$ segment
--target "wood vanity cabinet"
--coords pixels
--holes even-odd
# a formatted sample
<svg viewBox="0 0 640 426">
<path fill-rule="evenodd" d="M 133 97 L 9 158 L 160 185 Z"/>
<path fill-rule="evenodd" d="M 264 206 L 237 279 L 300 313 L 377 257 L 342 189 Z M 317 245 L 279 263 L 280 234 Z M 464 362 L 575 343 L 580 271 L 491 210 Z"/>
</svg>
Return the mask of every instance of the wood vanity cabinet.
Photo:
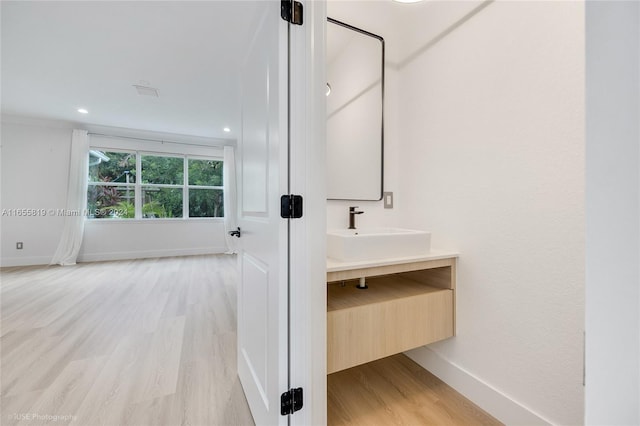
<svg viewBox="0 0 640 426">
<path fill-rule="evenodd" d="M 455 292 L 456 256 L 442 258 L 367 265 L 341 265 L 328 267 L 327 278 L 328 295 L 327 300 L 327 366 L 329 374 L 335 372 L 454 336 L 455 332 Z M 368 289 L 356 289 L 360 277 L 366 277 Z"/>
</svg>

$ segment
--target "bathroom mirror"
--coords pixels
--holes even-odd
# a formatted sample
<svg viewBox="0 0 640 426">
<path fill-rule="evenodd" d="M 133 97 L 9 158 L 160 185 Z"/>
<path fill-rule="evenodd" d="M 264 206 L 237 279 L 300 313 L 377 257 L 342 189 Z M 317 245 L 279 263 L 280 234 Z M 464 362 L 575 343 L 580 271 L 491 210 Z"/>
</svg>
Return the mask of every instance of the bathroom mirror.
<svg viewBox="0 0 640 426">
<path fill-rule="evenodd" d="M 327 84 L 327 198 L 335 200 L 381 200 L 383 188 L 383 107 L 384 85 L 384 38 L 328 17 L 327 32 L 327 54 L 326 58 Z"/>
</svg>

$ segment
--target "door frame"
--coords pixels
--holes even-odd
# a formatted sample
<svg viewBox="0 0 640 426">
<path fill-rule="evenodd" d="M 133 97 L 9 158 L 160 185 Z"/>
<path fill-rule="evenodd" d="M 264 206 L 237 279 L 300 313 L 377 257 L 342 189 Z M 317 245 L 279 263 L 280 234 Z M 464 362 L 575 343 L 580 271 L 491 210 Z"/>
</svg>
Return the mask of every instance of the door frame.
<svg viewBox="0 0 640 426">
<path fill-rule="evenodd" d="M 327 11 L 325 0 L 302 0 L 304 25 L 290 25 L 290 94 L 289 105 L 290 187 L 291 193 L 303 195 L 303 218 L 290 220 L 290 313 L 290 379 L 292 387 L 304 388 L 303 409 L 291 415 L 291 425 L 321 425 L 327 423 L 326 350 L 326 240 L 326 113 L 325 40 Z"/>
</svg>

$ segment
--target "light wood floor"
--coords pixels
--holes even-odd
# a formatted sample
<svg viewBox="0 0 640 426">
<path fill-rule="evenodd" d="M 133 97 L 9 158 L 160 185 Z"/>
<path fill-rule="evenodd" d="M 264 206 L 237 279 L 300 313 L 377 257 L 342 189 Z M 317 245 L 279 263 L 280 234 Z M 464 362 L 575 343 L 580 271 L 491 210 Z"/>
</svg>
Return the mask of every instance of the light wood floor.
<svg viewBox="0 0 640 426">
<path fill-rule="evenodd" d="M 4 269 L 1 274 L 1 425 L 7 425 L 197 425 L 252 425 L 253 421 L 236 374 L 236 260 L 234 256 L 218 255 L 82 264 L 77 266 Z"/>
<path fill-rule="evenodd" d="M 0 425 L 114 425 L 158 426 L 163 425 L 254 425 L 236 373 L 236 260 L 234 256 L 217 255 L 82 264 L 66 267 L 8 268 L 1 270 L 0 379 Z M 400 355 L 330 375 L 328 379 L 328 412 L 330 425 L 445 425 L 500 424 L 416 364 Z"/>
<path fill-rule="evenodd" d="M 424 425 L 499 425 L 502 424 L 433 375 L 404 355 L 400 354 L 328 375 L 328 423 L 333 426 L 342 425 L 382 426 L 401 425 L 413 426 Z"/>
</svg>

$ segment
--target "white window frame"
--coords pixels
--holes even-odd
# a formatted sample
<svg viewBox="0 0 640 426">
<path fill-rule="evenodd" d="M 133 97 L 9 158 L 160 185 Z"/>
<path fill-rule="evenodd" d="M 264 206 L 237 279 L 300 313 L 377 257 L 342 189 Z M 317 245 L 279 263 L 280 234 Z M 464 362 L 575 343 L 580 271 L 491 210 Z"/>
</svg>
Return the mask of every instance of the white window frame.
<svg viewBox="0 0 640 426">
<path fill-rule="evenodd" d="M 166 220 L 183 219 L 189 219 L 184 213 L 185 211 L 185 194 L 184 189 L 186 181 L 184 176 L 187 172 L 185 169 L 185 155 L 168 153 L 160 153 L 145 151 L 138 151 L 138 155 L 140 155 L 140 161 L 137 161 L 136 166 L 136 175 L 140 177 L 137 181 L 140 181 L 140 185 L 139 189 L 136 193 L 139 197 L 139 204 L 136 199 L 136 219 L 145 220 L 162 219 Z M 182 189 L 183 204 L 182 202 L 182 216 L 174 218 L 144 218 L 142 215 L 143 204 L 142 193 L 142 187 L 169 188 L 178 189 Z M 176 158 L 183 158 L 183 177 L 182 184 L 158 184 L 142 183 L 142 156 Z"/>
<path fill-rule="evenodd" d="M 125 222 L 138 221 L 145 222 L 163 220 L 173 221 L 186 220 L 190 221 L 209 220 L 223 221 L 226 210 L 223 203 L 223 216 L 217 217 L 189 217 L 189 189 L 208 189 L 221 190 L 224 198 L 224 193 L 225 189 L 224 184 L 220 186 L 212 186 L 188 185 L 188 162 L 191 158 L 195 160 L 216 161 L 221 163 L 224 168 L 224 160 L 221 156 L 211 155 L 200 155 L 172 153 L 146 150 L 132 149 L 111 148 L 103 146 L 91 146 L 89 150 L 93 151 L 126 153 L 135 154 L 136 162 L 136 178 L 135 182 L 129 184 L 117 182 L 92 182 L 88 180 L 88 188 L 92 186 L 109 186 L 113 187 L 122 186 L 122 187 L 133 186 L 134 190 L 134 203 L 135 211 L 134 218 L 122 218 L 100 219 L 92 217 L 86 219 L 98 222 L 116 222 L 120 221 Z M 183 200 L 182 207 L 182 217 L 168 218 L 146 218 L 142 217 L 142 187 L 175 188 L 181 188 Z M 183 180 L 182 184 L 158 184 L 142 183 L 142 156 L 168 157 L 179 158 L 183 158 Z"/>
<path fill-rule="evenodd" d="M 89 147 L 89 151 L 91 151 L 112 152 L 134 154 L 136 155 L 136 182 L 127 184 L 128 183 L 114 182 L 93 182 L 89 180 L 89 176 L 87 174 L 87 193 L 91 186 L 98 187 L 96 186 L 111 187 L 133 187 L 134 193 L 134 203 L 136 210 L 138 207 L 138 191 L 136 188 L 138 177 L 138 173 L 137 169 L 138 165 L 138 152 L 135 150 L 112 148 Z M 137 214 L 134 212 L 134 218 L 121 218 L 101 219 L 93 217 L 87 217 L 87 220 L 100 222 L 103 221 L 129 221 L 137 219 Z M 87 156 L 91 153 L 87 152 Z"/>
<path fill-rule="evenodd" d="M 224 179 L 222 186 L 211 186 L 189 185 L 188 172 L 188 161 L 191 159 L 195 160 L 218 161 L 222 163 L 222 167 L 224 168 L 224 162 L 222 158 L 218 158 L 198 155 L 185 155 L 184 189 L 184 196 L 187 203 L 183 203 L 184 215 L 185 218 L 194 219 L 210 219 L 210 217 L 189 217 L 189 189 L 206 189 L 221 190 L 223 194 L 223 200 L 224 198 Z M 223 211 L 227 211 L 223 202 Z M 216 218 L 224 219 L 224 213 L 222 216 Z"/>
</svg>

